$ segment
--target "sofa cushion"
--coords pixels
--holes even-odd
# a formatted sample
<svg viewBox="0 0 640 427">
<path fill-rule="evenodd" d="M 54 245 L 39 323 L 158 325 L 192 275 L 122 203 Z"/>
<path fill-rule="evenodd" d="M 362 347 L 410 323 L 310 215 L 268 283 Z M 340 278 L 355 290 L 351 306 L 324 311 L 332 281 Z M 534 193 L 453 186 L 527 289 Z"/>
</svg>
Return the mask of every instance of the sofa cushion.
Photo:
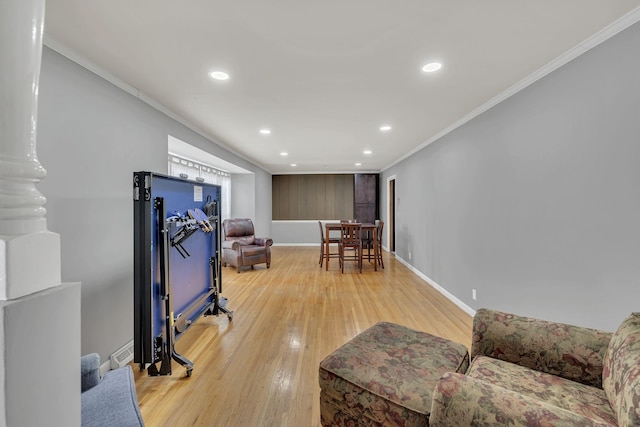
<svg viewBox="0 0 640 427">
<path fill-rule="evenodd" d="M 580 383 L 504 361 L 488 357 L 481 356 L 475 358 L 467 372 L 467 376 L 485 381 L 501 387 L 583 416 L 597 422 L 617 426 L 616 418 L 605 393 L 602 389 Z"/>
<path fill-rule="evenodd" d="M 603 381 L 603 387 L 613 409 L 617 415 L 619 426 L 635 426 L 640 425 L 640 313 L 632 313 L 620 326 L 613 335 L 604 358 Z"/>
</svg>

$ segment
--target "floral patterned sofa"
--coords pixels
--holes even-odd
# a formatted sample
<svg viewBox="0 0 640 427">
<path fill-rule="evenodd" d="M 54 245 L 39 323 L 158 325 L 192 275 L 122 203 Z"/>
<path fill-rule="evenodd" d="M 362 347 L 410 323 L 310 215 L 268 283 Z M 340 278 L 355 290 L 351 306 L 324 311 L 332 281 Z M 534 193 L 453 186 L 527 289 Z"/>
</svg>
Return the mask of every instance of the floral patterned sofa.
<svg viewBox="0 0 640 427">
<path fill-rule="evenodd" d="M 466 373 L 447 372 L 440 379 L 434 391 L 429 422 L 431 426 L 449 426 L 456 427 L 473 425 L 494 426 L 640 426 L 640 313 L 633 313 L 612 333 L 540 320 L 480 308 L 474 317 L 471 364 Z"/>
</svg>

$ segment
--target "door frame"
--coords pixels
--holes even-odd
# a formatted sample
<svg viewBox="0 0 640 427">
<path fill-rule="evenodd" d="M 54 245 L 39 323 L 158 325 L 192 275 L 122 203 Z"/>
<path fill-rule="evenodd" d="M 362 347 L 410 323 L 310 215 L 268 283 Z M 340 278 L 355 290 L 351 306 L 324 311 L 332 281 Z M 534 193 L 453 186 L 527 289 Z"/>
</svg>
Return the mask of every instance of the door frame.
<svg viewBox="0 0 640 427">
<path fill-rule="evenodd" d="M 395 203 L 396 175 L 392 175 L 387 178 L 387 204 L 387 227 L 386 225 L 387 233 L 386 240 L 388 243 L 388 251 L 395 254 L 395 230 L 396 208 Z"/>
</svg>

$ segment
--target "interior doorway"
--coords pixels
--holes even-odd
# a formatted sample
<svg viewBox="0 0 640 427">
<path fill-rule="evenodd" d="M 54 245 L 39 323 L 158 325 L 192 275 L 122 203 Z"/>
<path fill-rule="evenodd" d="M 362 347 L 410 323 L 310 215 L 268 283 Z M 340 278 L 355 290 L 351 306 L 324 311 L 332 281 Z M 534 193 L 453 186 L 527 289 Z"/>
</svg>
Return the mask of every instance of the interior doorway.
<svg viewBox="0 0 640 427">
<path fill-rule="evenodd" d="M 395 192 L 395 175 L 387 179 L 388 194 L 387 213 L 388 222 L 387 227 L 387 235 L 388 249 L 390 253 L 395 253 L 395 220 L 396 212 L 395 199 L 396 201 Z"/>
</svg>

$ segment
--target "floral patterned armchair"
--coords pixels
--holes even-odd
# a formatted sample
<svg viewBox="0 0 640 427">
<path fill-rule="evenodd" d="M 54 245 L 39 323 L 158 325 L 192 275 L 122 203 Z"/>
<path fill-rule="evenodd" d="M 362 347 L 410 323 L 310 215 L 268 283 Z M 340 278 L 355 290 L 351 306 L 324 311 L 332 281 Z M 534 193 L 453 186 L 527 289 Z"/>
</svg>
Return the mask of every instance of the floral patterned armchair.
<svg viewBox="0 0 640 427">
<path fill-rule="evenodd" d="M 640 426 L 640 313 L 632 313 L 614 333 L 528 318 L 481 308 L 474 317 L 471 365 L 465 374 L 449 372 L 441 377 L 434 392 L 429 423 L 433 426 L 499 425 L 504 426 Z"/>
</svg>

